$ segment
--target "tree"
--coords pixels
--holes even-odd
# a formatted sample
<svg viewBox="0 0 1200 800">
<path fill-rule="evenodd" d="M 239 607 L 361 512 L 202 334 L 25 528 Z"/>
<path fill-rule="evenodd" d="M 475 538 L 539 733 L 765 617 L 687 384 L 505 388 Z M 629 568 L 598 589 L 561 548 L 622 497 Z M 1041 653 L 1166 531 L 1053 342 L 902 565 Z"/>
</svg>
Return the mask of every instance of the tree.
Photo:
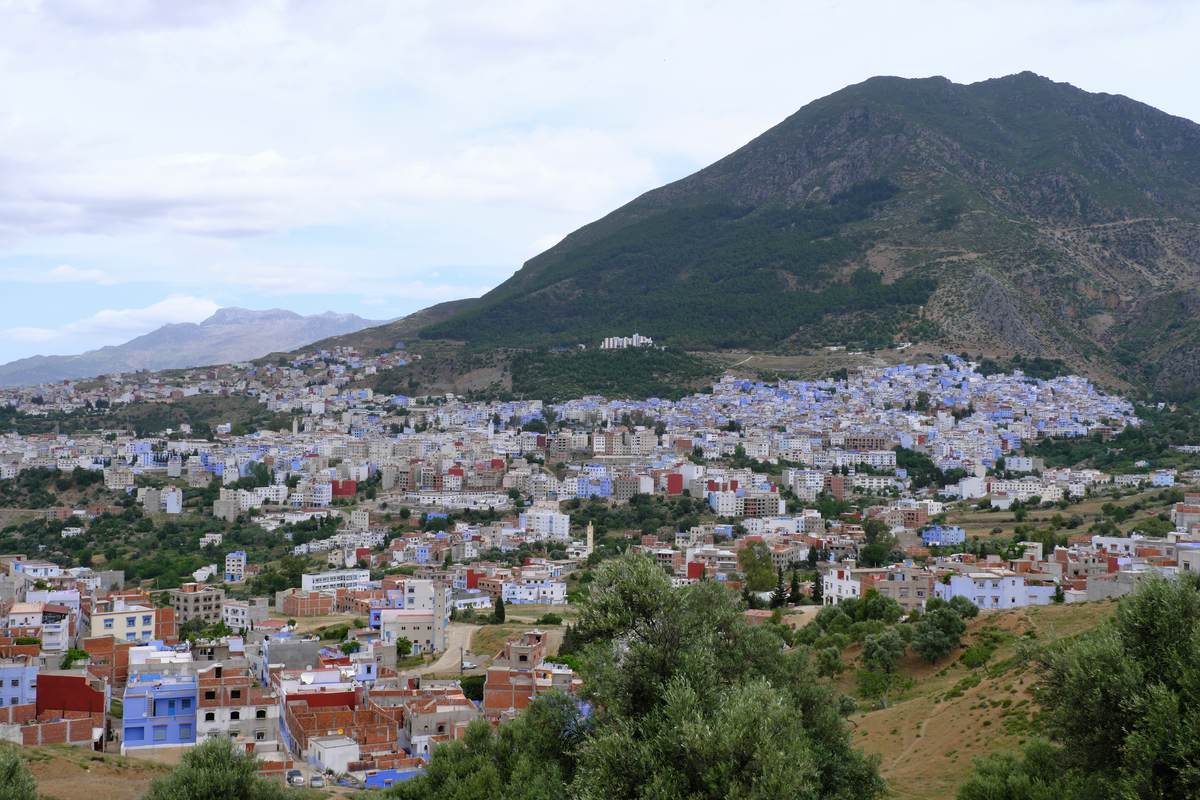
<svg viewBox="0 0 1200 800">
<path fill-rule="evenodd" d="M 968 598 L 960 595 L 954 597 L 947 603 L 948 607 L 955 611 L 963 620 L 974 619 L 979 613 L 979 608 Z"/>
<path fill-rule="evenodd" d="M 873 588 L 867 590 L 866 594 L 851 605 L 854 619 L 859 622 L 878 620 L 889 624 L 897 622 L 903 614 L 903 609 L 896 600 L 883 595 Z"/>
<path fill-rule="evenodd" d="M 21 750 L 14 746 L 0 746 L 0 800 L 38 800 L 38 793 L 35 781 L 21 757 Z"/>
<path fill-rule="evenodd" d="M 1043 729 L 1051 741 L 1033 743 L 1020 757 L 1004 756 L 977 762 L 974 773 L 959 793 L 960 800 L 1039 800 L 1043 797 L 1062 797 L 1070 800 L 1132 798 L 1200 797 L 1200 775 L 1194 767 L 1200 757 L 1200 711 L 1191 699 L 1200 680 L 1200 581 L 1188 577 L 1171 580 L 1146 580 L 1136 593 L 1123 599 L 1114 617 L 1102 626 L 1042 655 L 1041 701 Z"/>
<path fill-rule="evenodd" d="M 818 572 L 813 582 L 813 587 L 811 595 L 811 598 L 814 604 L 819 605 L 824 605 L 823 582 L 822 575 Z"/>
<path fill-rule="evenodd" d="M 412 641 L 405 637 L 400 637 L 396 639 L 396 650 L 398 658 L 406 658 L 412 655 L 413 647 Z"/>
<path fill-rule="evenodd" d="M 838 694 L 816 675 L 807 647 L 784 649 L 773 627 L 748 625 L 737 595 L 715 580 L 673 589 L 668 576 L 647 556 L 638 554 L 605 561 L 595 570 L 589 597 L 582 602 L 572 646 L 583 682 L 583 697 L 594 710 L 584 718 L 571 698 L 555 694 L 539 698 L 516 720 L 495 731 L 485 723 L 476 723 L 462 740 L 441 745 L 433 754 L 425 775 L 403 783 L 394 795 L 409 800 L 481 800 L 493 797 L 550 798 L 776 798 L 880 798 L 885 788 L 873 763 L 852 746 Z"/>
<path fill-rule="evenodd" d="M 869 518 L 863 522 L 865 544 L 859 551 L 859 560 L 864 566 L 873 567 L 881 566 L 890 562 L 892 552 L 896 545 L 896 539 L 890 532 L 885 522 L 877 518 Z"/>
<path fill-rule="evenodd" d="M 502 596 L 497 596 L 494 603 L 492 618 L 492 622 L 495 624 L 500 624 L 504 622 L 506 617 L 505 603 Z"/>
<path fill-rule="evenodd" d="M 224 736 L 208 738 L 184 754 L 180 766 L 153 783 L 144 800 L 214 800 L 221 797 L 230 800 L 282 800 L 288 796 L 288 791 L 282 785 L 259 776 L 255 758 L 234 747 L 231 739 Z"/>
<path fill-rule="evenodd" d="M 761 542 L 755 541 L 743 548 L 738 555 L 739 568 L 746 578 L 746 584 L 750 590 L 758 592 L 770 590 L 774 584 L 775 572 L 769 549 Z"/>
<path fill-rule="evenodd" d="M 800 588 L 800 584 L 796 570 L 792 569 L 788 598 L 788 602 L 797 606 L 803 602 L 803 596 Z"/>
<path fill-rule="evenodd" d="M 817 565 L 820 553 L 816 547 L 809 547 L 806 557 L 806 562 L 809 570 L 817 570 Z"/>
<path fill-rule="evenodd" d="M 933 663 L 951 653 L 959 644 L 966 626 L 959 614 L 950 606 L 941 606 L 925 614 L 917 624 L 912 637 L 912 645 L 915 651 L 928 661 Z"/>
<path fill-rule="evenodd" d="M 831 646 L 819 649 L 815 653 L 816 668 L 819 676 L 826 677 L 834 677 L 841 674 L 845 670 L 845 665 L 841 658 L 840 650 L 836 647 Z"/>
<path fill-rule="evenodd" d="M 867 676 L 860 675 L 860 688 L 866 688 L 865 695 L 880 697 L 883 708 L 887 708 L 889 690 L 894 681 L 898 663 L 906 648 L 905 642 L 894 627 L 881 633 L 867 636 L 863 643 L 862 659 Z"/>
<path fill-rule="evenodd" d="M 782 608 L 788 601 L 788 592 L 784 582 L 782 568 L 777 569 L 777 580 L 775 588 L 770 599 L 770 608 Z"/>
</svg>

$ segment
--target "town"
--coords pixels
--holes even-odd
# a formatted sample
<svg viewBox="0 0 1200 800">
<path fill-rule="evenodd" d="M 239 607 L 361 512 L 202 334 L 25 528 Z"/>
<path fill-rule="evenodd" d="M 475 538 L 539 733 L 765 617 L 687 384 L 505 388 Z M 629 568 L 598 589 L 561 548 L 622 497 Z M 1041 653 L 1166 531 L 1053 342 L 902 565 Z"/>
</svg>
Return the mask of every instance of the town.
<svg viewBox="0 0 1200 800">
<path fill-rule="evenodd" d="M 956 355 L 936 363 L 864 369 L 840 379 L 770 383 L 728 376 L 681 400 L 469 401 L 459 397 L 387 395 L 356 387 L 365 376 L 409 362 L 402 350 L 371 357 L 347 349 L 309 352 L 281 363 L 122 376 L 5 391 L 9 412 L 33 417 L 204 395 L 250 397 L 286 425 L 238 432 L 230 422 L 201 433 L 186 426 L 141 433 L 121 429 L 0 436 L 0 486 L 8 506 L 0 556 L 0 738 L 28 746 L 58 743 L 135 756 L 174 752 L 223 733 L 256 758 L 261 772 L 297 785 L 383 788 L 421 774 L 436 747 L 461 737 L 474 719 L 503 726 L 540 695 L 580 692 L 582 683 L 564 646 L 573 612 L 597 564 L 626 552 L 646 554 L 677 586 L 716 581 L 742 596 L 750 622 L 811 620 L 810 611 L 878 595 L 917 615 L 932 602 L 967 602 L 982 611 L 1098 601 L 1132 593 L 1145 578 L 1200 572 L 1200 472 L 1140 461 L 1126 472 L 1048 465 L 1036 454 L 1038 443 L 1078 440 L 1105 442 L 1141 425 L 1133 404 L 1078 377 L 1034 379 L 1017 372 L 985 375 Z M 1164 511 L 1124 525 L 1085 528 L 1062 517 L 1075 506 L 1122 494 L 1157 497 Z M 1054 514 L 1051 534 L 1018 527 L 992 551 L 981 544 L 1000 515 Z"/>
</svg>

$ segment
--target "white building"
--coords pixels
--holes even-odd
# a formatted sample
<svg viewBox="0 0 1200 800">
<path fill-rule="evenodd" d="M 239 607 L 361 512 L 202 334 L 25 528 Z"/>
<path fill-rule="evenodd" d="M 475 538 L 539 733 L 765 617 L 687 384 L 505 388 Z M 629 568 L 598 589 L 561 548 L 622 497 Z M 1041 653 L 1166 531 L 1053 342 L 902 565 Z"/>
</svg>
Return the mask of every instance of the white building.
<svg viewBox="0 0 1200 800">
<path fill-rule="evenodd" d="M 543 577 L 524 576 L 504 581 L 502 585 L 502 596 L 505 603 L 514 605 L 531 604 L 560 605 L 566 603 L 566 586 L 564 582 L 547 576 Z"/>
<path fill-rule="evenodd" d="M 950 583 L 937 583 L 934 587 L 935 595 L 947 601 L 958 596 L 965 597 L 982 610 L 1016 608 L 1032 605 L 1047 605 L 1053 602 L 1055 586 L 1047 584 L 1027 585 L 1023 576 L 1004 570 L 987 570 L 950 576 Z"/>
<path fill-rule="evenodd" d="M 327 571 L 319 573 L 306 573 L 302 575 L 302 590 L 308 592 L 334 593 L 337 589 L 349 589 L 353 590 L 370 588 L 370 575 L 369 570 L 353 569 Z"/>
<path fill-rule="evenodd" d="M 544 509 L 533 509 L 521 515 L 521 525 L 532 538 L 565 541 L 570 538 L 570 516 L 554 510 Z"/>
</svg>

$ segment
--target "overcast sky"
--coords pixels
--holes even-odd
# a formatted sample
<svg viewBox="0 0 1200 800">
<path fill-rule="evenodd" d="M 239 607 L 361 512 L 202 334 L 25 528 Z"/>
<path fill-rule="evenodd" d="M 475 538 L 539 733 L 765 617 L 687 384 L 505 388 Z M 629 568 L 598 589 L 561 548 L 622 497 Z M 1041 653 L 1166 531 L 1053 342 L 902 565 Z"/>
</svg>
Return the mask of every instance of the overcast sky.
<svg viewBox="0 0 1200 800">
<path fill-rule="evenodd" d="M 168 322 L 199 321 L 221 306 L 352 312 L 375 319 L 395 317 L 442 300 L 481 294 L 567 233 L 650 188 L 692 172 L 744 143 L 807 102 L 872 75 L 943 76 L 965 83 L 1028 69 L 1090 90 L 1125 94 L 1178 115 L 1200 120 L 1194 56 L 1200 31 L 1200 4 L 1181 2 L 836 3 L 816 2 L 402 2 L 283 0 L 0 0 L 0 362 L 36 353 L 70 353 L 125 340 Z"/>
</svg>

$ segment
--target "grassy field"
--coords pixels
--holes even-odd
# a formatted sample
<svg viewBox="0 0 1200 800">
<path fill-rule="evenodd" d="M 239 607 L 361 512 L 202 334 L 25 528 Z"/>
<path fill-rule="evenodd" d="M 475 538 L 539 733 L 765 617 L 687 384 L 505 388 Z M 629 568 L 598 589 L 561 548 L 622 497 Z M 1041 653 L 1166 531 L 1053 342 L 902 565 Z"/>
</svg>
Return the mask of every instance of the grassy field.
<svg viewBox="0 0 1200 800">
<path fill-rule="evenodd" d="M 136 800 L 144 795 L 153 780 L 170 769 L 165 765 L 107 754 L 96 753 L 86 748 L 62 746 L 27 747 L 20 750 L 37 782 L 40 796 L 44 800 Z"/>
<path fill-rule="evenodd" d="M 1045 527 L 1056 514 L 1065 519 L 1077 514 L 1084 519 L 1083 523 L 1074 529 L 1060 531 L 1064 533 L 1084 533 L 1090 525 L 1101 517 L 1101 507 L 1109 502 L 1121 508 L 1140 501 L 1144 507 L 1136 515 L 1119 526 L 1127 531 L 1136 527 L 1139 521 L 1170 510 L 1172 504 L 1156 499 L 1163 490 L 1154 488 L 1114 500 L 1107 495 L 1091 496 L 1078 503 L 1073 503 L 1065 509 L 1032 509 L 1028 511 L 1023 524 Z M 998 536 L 1003 537 L 1011 536 L 1018 522 L 1012 511 L 993 510 L 983 511 L 960 507 L 952 509 L 946 516 L 948 523 L 962 527 L 969 538 Z M 994 532 L 999 527 L 1000 533 Z"/>
<path fill-rule="evenodd" d="M 889 709 L 868 709 L 851 717 L 854 739 L 866 752 L 879 756 L 881 770 L 895 797 L 904 800 L 941 800 L 952 796 L 970 768 L 973 759 L 991 753 L 1016 750 L 1034 732 L 1037 707 L 1030 690 L 1037 678 L 1033 668 L 1016 657 L 1022 642 L 1050 643 L 1092 629 L 1116 610 L 1116 602 L 1098 602 L 985 613 L 970 623 L 964 647 L 987 635 L 1002 642 L 987 663 L 973 670 L 959 662 L 959 652 L 931 666 L 910 651 L 903 661 L 902 670 L 913 682 L 901 695 L 892 697 Z M 854 692 L 853 679 L 849 670 L 842 680 L 843 691 Z M 859 646 L 848 648 L 844 659 L 857 662 Z"/>
<path fill-rule="evenodd" d="M 536 627 L 525 623 L 506 622 L 499 625 L 485 625 L 476 630 L 472 636 L 470 648 L 473 653 L 494 655 L 500 651 L 507 640 Z M 556 653 L 562 641 L 563 629 L 558 626 L 537 626 L 540 630 L 544 630 L 548 635 L 547 652 L 552 655 Z"/>
<path fill-rule="evenodd" d="M 532 623 L 546 614 L 555 614 L 561 617 L 566 622 L 573 622 L 578 616 L 578 611 L 575 607 L 568 605 L 520 605 L 508 604 L 506 608 L 506 621 L 518 620 Z"/>
</svg>

